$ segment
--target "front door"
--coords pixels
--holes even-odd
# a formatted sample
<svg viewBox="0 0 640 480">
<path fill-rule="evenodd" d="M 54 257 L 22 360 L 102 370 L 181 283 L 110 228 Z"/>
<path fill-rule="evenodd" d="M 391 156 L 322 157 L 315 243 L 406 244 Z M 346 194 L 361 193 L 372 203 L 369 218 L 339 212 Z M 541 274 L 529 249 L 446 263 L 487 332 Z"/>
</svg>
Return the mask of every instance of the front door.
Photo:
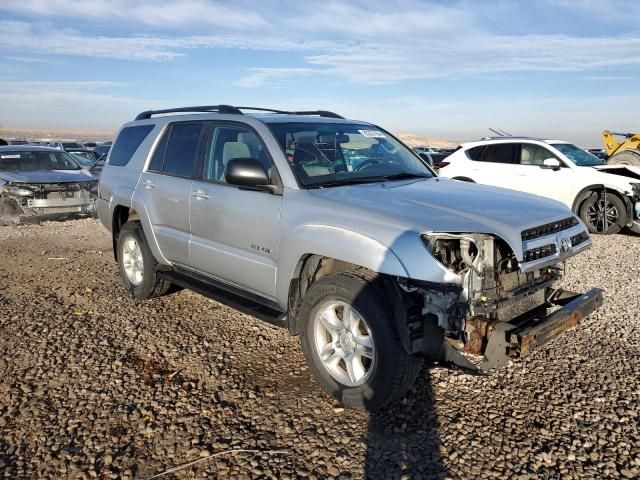
<svg viewBox="0 0 640 480">
<path fill-rule="evenodd" d="M 282 197 L 266 192 L 237 187 L 227 184 L 224 177 L 226 166 L 231 159 L 250 157 L 261 161 L 269 173 L 273 173 L 275 168 L 264 146 L 257 135 L 249 127 L 236 124 L 215 123 L 211 125 L 201 167 L 196 181 L 192 184 L 190 206 L 191 227 L 190 254 L 192 268 L 202 273 L 273 300 L 276 294 L 275 288 L 276 266 L 278 250 L 278 234 Z"/>
<path fill-rule="evenodd" d="M 515 173 L 513 180 L 514 188 L 520 191 L 535 194 L 560 201 L 571 208 L 575 197 L 574 186 L 574 172 L 569 168 L 549 150 L 541 145 L 530 143 L 521 143 L 518 155 L 518 162 L 514 169 Z M 562 167 L 555 169 L 544 166 L 544 160 L 550 158 L 557 159 Z"/>
</svg>

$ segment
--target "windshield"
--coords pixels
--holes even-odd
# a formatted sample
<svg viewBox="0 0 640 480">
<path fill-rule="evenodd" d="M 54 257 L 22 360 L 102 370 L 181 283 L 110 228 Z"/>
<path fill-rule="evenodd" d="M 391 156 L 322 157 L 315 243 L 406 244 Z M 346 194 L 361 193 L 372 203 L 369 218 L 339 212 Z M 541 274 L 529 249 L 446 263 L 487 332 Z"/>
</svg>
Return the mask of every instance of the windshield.
<svg viewBox="0 0 640 480">
<path fill-rule="evenodd" d="M 578 166 L 594 166 L 603 164 L 602 160 L 590 153 L 572 144 L 562 143 L 550 144 L 562 153 Z"/>
<path fill-rule="evenodd" d="M 0 171 L 25 171 L 48 170 L 77 170 L 81 168 L 75 160 L 67 153 L 59 151 L 54 152 L 48 151 L 4 151 L 0 153 Z"/>
<path fill-rule="evenodd" d="M 428 178 L 434 175 L 421 159 L 387 133 L 369 125 L 355 124 L 301 123 L 274 123 L 269 126 L 283 150 L 299 183 L 308 188 L 358 183 L 365 183 L 410 178 Z"/>
</svg>

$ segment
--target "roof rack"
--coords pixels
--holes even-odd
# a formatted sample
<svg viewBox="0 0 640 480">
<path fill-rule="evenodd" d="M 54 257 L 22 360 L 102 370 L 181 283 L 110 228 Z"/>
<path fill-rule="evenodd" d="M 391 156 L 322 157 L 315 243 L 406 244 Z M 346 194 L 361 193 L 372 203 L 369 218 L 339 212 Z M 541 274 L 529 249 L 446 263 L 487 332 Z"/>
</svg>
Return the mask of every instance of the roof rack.
<svg viewBox="0 0 640 480">
<path fill-rule="evenodd" d="M 247 110 L 279 114 L 300 115 L 315 115 L 323 117 L 343 119 L 344 117 L 336 113 L 324 110 L 308 111 L 288 111 L 273 109 L 258 107 L 237 107 L 229 105 L 211 105 L 209 106 L 203 106 L 183 107 L 168 109 L 144 111 L 137 115 L 135 121 L 140 120 L 149 119 L 154 115 L 174 113 L 181 113 L 214 112 L 224 114 L 243 114 L 242 110 Z"/>
<path fill-rule="evenodd" d="M 481 137 L 480 141 L 481 140 L 515 140 L 520 139 L 533 140 L 537 140 L 541 141 L 544 140 L 538 137 L 525 136 L 517 135 L 512 135 L 510 136 L 487 136 Z"/>
</svg>

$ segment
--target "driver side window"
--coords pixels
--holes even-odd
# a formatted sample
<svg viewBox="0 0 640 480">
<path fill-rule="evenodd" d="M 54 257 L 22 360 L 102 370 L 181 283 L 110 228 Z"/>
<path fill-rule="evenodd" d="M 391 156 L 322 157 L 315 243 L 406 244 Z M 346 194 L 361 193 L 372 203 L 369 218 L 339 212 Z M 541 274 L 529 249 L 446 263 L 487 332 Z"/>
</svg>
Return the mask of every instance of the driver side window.
<svg viewBox="0 0 640 480">
<path fill-rule="evenodd" d="M 261 163 L 271 178 L 272 163 L 263 144 L 254 132 L 244 127 L 238 126 L 215 126 L 213 130 L 206 148 L 202 176 L 203 180 L 225 183 L 225 171 L 230 160 L 242 158 L 253 158 Z"/>
<path fill-rule="evenodd" d="M 543 166 L 545 159 L 553 158 L 557 158 L 555 155 L 545 148 L 539 145 L 523 143 L 521 146 L 518 164 L 522 165 Z"/>
</svg>

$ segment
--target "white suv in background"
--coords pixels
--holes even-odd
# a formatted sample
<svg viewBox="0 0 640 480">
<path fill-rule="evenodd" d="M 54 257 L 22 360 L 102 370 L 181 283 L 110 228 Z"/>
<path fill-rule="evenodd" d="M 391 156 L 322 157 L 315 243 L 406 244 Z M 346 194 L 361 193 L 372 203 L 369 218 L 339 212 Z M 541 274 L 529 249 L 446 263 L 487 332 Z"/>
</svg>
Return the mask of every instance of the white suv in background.
<svg viewBox="0 0 640 480">
<path fill-rule="evenodd" d="M 539 195 L 560 201 L 573 210 L 585 223 L 591 233 L 613 234 L 628 226 L 634 233 L 640 233 L 640 167 L 603 165 L 600 159 L 571 143 L 558 140 L 546 140 L 523 137 L 497 137 L 464 144 L 444 161 L 439 171 L 439 176 L 465 181 L 507 188 Z"/>
</svg>

